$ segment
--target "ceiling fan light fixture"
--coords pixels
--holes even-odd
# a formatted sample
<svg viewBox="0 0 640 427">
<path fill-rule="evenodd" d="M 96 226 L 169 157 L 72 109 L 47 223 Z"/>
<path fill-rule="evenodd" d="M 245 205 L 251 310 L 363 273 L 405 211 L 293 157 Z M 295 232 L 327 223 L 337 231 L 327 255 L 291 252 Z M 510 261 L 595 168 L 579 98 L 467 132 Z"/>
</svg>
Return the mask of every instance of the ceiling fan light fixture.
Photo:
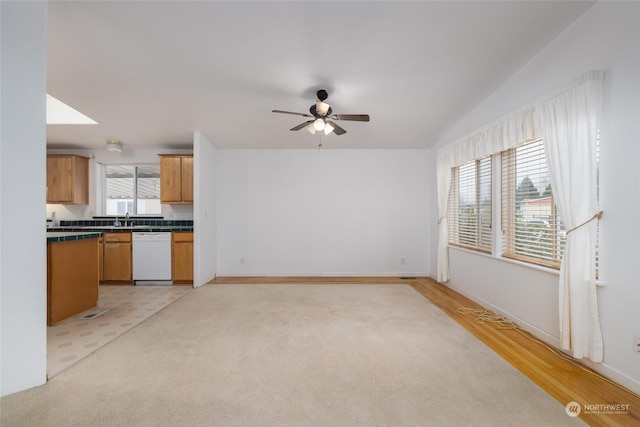
<svg viewBox="0 0 640 427">
<path fill-rule="evenodd" d="M 313 135 L 315 135 L 316 131 L 315 126 L 314 128 L 314 124 L 312 124 L 306 127 L 306 128 L 309 132 L 310 133 Z"/>
<path fill-rule="evenodd" d="M 332 132 L 333 132 L 334 128 L 330 123 L 326 123 L 325 128 L 324 126 L 324 131 L 325 135 L 327 135 Z"/>
<path fill-rule="evenodd" d="M 321 118 L 319 118 L 314 121 L 313 126 L 317 131 L 322 131 L 325 127 L 325 123 L 323 119 Z"/>
<path fill-rule="evenodd" d="M 324 102 L 320 100 L 319 99 L 316 103 L 316 111 L 319 115 L 326 116 L 329 110 L 330 106 L 329 104 Z"/>
</svg>

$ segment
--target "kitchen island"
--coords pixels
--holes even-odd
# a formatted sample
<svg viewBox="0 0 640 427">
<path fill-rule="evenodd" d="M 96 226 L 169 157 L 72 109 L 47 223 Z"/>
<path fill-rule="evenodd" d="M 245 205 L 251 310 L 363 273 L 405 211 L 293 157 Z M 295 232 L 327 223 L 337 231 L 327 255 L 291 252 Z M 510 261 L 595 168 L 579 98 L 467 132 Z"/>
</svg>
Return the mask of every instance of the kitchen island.
<svg viewBox="0 0 640 427">
<path fill-rule="evenodd" d="M 77 314 L 81 313 L 96 306 L 98 299 L 99 273 L 98 242 L 101 236 L 101 232 L 47 232 L 47 324 L 51 326 Z"/>
</svg>

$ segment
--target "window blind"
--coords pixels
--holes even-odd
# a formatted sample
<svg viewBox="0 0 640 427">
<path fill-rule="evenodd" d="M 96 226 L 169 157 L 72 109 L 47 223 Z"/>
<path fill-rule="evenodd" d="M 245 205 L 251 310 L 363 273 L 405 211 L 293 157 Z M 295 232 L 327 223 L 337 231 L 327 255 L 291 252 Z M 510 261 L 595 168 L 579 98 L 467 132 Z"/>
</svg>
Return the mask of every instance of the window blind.
<svg viewBox="0 0 640 427">
<path fill-rule="evenodd" d="M 501 165 L 502 171 L 502 220 L 503 256 L 553 267 L 559 268 L 566 238 L 565 228 L 558 216 L 552 193 L 549 173 L 545 158 L 543 140 L 537 139 L 502 153 Z"/>
<path fill-rule="evenodd" d="M 132 215 L 161 214 L 160 197 L 160 170 L 159 164 L 145 165 L 116 164 L 104 165 L 104 215 L 124 215 L 128 213 Z"/>
<path fill-rule="evenodd" d="M 491 156 L 472 161 L 458 167 L 452 168 L 452 181 L 449 196 L 449 216 L 448 220 L 449 228 L 449 243 L 483 251 L 490 252 L 492 239 L 491 230 Z"/>
</svg>

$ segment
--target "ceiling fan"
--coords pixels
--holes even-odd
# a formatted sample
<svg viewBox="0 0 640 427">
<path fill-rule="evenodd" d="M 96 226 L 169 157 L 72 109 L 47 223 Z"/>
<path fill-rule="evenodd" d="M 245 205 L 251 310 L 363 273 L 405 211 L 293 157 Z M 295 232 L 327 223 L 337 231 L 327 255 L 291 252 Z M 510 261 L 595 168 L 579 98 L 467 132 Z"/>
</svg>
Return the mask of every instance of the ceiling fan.
<svg viewBox="0 0 640 427">
<path fill-rule="evenodd" d="M 306 127 L 310 133 L 314 134 L 318 131 L 322 131 L 327 135 L 332 132 L 339 136 L 347 132 L 331 120 L 360 121 L 368 122 L 370 119 L 368 114 L 334 114 L 329 104 L 324 102 L 328 96 L 327 91 L 323 89 L 317 90 L 317 102 L 309 108 L 310 114 L 306 113 L 301 113 L 279 110 L 271 110 L 275 113 L 280 113 L 298 115 L 305 117 L 313 117 L 313 119 L 300 124 L 290 129 L 292 131 L 296 131 Z"/>
</svg>

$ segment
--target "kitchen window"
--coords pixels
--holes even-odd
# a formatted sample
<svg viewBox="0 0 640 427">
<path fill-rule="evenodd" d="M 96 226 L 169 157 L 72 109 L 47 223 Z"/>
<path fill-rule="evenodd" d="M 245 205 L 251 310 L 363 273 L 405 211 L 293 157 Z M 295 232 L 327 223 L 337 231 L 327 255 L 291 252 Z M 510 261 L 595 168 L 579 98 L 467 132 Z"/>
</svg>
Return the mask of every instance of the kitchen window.
<svg viewBox="0 0 640 427">
<path fill-rule="evenodd" d="M 449 196 L 448 219 L 449 233 L 449 243 L 451 244 L 491 253 L 492 241 L 492 212 L 491 155 L 480 159 L 474 160 L 458 167 L 452 168 L 452 178 Z"/>
<path fill-rule="evenodd" d="M 126 164 L 103 165 L 104 211 L 104 215 L 123 216 L 127 214 L 132 215 L 161 215 L 160 194 L 160 164 L 140 164 L 136 165 Z"/>
</svg>

